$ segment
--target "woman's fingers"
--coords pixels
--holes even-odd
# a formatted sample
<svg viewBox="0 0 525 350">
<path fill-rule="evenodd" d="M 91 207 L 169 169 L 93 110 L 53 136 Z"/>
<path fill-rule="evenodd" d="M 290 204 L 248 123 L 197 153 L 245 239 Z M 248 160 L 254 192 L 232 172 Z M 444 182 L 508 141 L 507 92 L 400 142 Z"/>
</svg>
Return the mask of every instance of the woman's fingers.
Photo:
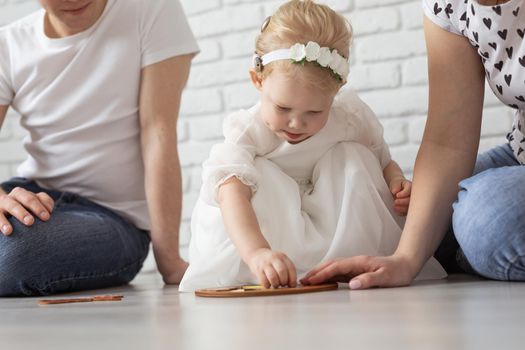
<svg viewBox="0 0 525 350">
<path fill-rule="evenodd" d="M 349 282 L 349 288 L 354 290 L 359 289 L 367 289 L 375 287 L 379 287 L 384 285 L 385 274 L 383 269 L 380 268 L 376 271 L 362 274 L 355 277 Z"/>
<path fill-rule="evenodd" d="M 302 278 L 300 282 L 305 285 L 311 284 L 309 282 L 310 277 L 314 276 L 316 274 L 320 271 L 324 269 L 335 262 L 335 260 L 328 260 L 319 265 L 311 270 Z"/>
<path fill-rule="evenodd" d="M 357 275 L 366 271 L 366 257 L 353 257 L 349 258 L 341 259 L 333 261 L 317 271 L 312 275 L 309 276 L 307 280 L 308 284 L 317 284 L 329 281 L 347 281 L 351 278 L 349 277 Z"/>
</svg>

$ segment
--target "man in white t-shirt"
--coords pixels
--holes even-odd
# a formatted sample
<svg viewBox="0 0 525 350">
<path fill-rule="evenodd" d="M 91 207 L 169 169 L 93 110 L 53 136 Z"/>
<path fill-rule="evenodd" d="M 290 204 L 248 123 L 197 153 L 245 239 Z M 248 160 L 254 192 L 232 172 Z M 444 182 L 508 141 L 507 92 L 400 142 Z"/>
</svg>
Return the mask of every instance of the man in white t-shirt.
<svg viewBox="0 0 525 350">
<path fill-rule="evenodd" d="M 151 239 L 158 268 L 166 283 L 178 283 L 188 265 L 179 256 L 178 234 L 181 211 L 181 172 L 178 158 L 176 126 L 181 95 L 189 73 L 191 59 L 199 51 L 179 2 L 175 0 L 38 0 L 44 9 L 0 29 L 0 127 L 10 106 L 19 113 L 21 126 L 29 132 L 23 143 L 29 157 L 18 169 L 18 176 L 0 185 L 0 272 L 0 296 L 46 294 L 112 286 L 129 282 L 138 273 L 146 256 Z"/>
</svg>

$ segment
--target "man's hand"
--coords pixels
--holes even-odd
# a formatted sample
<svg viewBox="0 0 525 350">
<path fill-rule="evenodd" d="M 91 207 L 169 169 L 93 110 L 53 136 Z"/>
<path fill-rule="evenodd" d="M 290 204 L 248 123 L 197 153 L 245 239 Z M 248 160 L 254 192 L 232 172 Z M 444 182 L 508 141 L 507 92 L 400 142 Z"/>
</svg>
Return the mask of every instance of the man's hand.
<svg viewBox="0 0 525 350">
<path fill-rule="evenodd" d="M 37 216 L 40 220 L 45 221 L 49 220 L 54 207 L 54 201 L 47 193 L 41 192 L 36 194 L 19 187 L 16 187 L 8 194 L 1 190 L 0 191 L 0 231 L 6 236 L 10 235 L 13 230 L 12 226 L 6 217 L 12 216 L 25 225 L 30 226 L 34 224 L 35 220 L 33 215 Z"/>
<path fill-rule="evenodd" d="M 291 260 L 283 253 L 279 252 L 275 252 L 267 248 L 262 248 L 255 251 L 250 258 L 248 265 L 251 271 L 257 278 L 260 284 L 265 288 L 284 286 L 295 287 L 297 284 L 297 275 L 295 267 Z"/>
<path fill-rule="evenodd" d="M 403 177 L 397 177 L 390 180 L 389 188 L 391 192 L 394 197 L 394 210 L 400 215 L 405 216 L 407 215 L 410 201 L 412 183 L 408 180 Z"/>
<path fill-rule="evenodd" d="M 179 284 L 183 276 L 189 265 L 188 263 L 179 257 L 168 266 L 161 271 L 163 278 L 164 283 L 169 284 Z"/>
<path fill-rule="evenodd" d="M 366 289 L 374 287 L 388 287 L 405 286 L 410 284 L 417 274 L 418 270 L 415 269 L 410 259 L 400 256 L 393 255 L 386 257 L 362 256 L 332 260 L 326 262 L 311 270 L 300 282 L 305 285 L 313 285 L 325 282 L 348 282 L 351 289 Z"/>
</svg>

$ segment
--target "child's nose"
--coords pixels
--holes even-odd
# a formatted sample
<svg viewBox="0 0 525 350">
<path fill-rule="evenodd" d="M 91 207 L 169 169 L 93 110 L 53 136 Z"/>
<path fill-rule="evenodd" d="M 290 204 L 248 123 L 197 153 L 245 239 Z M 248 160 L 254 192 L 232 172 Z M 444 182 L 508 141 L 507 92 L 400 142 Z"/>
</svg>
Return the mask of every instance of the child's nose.
<svg viewBox="0 0 525 350">
<path fill-rule="evenodd" d="M 304 128 L 305 124 L 301 117 L 291 117 L 289 121 L 289 127 L 293 129 L 297 129 L 299 130 Z"/>
</svg>

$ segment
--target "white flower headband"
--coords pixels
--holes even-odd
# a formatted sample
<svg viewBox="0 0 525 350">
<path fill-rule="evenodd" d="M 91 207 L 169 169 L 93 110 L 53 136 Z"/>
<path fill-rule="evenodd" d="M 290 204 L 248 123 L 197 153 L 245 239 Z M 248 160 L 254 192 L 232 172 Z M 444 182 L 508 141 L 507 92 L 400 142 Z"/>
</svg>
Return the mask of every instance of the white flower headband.
<svg viewBox="0 0 525 350">
<path fill-rule="evenodd" d="M 295 63 L 304 65 L 305 62 L 312 62 L 317 63 L 320 67 L 330 69 L 336 79 L 342 82 L 345 82 L 349 72 L 349 64 L 348 60 L 338 53 L 336 49 L 331 49 L 327 47 L 321 47 L 317 42 L 309 41 L 306 45 L 298 43 L 287 49 L 281 49 L 270 52 L 262 56 L 254 55 L 254 67 L 256 71 L 261 72 L 264 66 L 274 61 L 290 59 Z"/>
</svg>

